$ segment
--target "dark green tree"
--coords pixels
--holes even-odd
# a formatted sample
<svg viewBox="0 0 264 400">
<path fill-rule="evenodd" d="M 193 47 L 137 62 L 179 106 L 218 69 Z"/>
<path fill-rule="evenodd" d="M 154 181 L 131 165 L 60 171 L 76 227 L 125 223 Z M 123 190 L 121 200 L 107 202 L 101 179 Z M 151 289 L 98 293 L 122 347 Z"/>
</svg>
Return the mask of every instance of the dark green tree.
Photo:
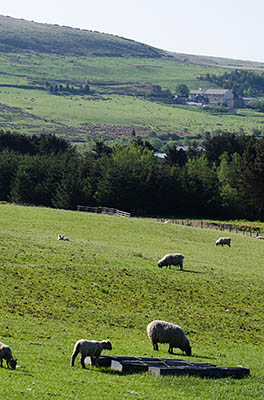
<svg viewBox="0 0 264 400">
<path fill-rule="evenodd" d="M 175 145 L 168 147 L 167 153 L 165 157 L 165 162 L 170 165 L 178 165 L 181 167 L 185 165 L 187 161 L 187 156 L 185 152 L 182 148 L 179 149 L 178 150 L 176 145 Z"/>
<path fill-rule="evenodd" d="M 249 213 L 249 217 L 252 219 L 264 220 L 264 140 L 263 138 L 256 140 L 252 137 L 241 158 L 241 164 L 239 179 L 240 186 L 239 187 L 241 195 L 244 200 L 248 206 Z"/>
<path fill-rule="evenodd" d="M 202 216 L 211 215 L 218 212 L 220 202 L 219 195 L 217 174 L 215 167 L 210 165 L 204 153 L 198 158 L 190 158 L 186 164 L 187 170 L 186 190 L 188 194 L 188 202 L 189 214 L 197 216 Z"/>
<path fill-rule="evenodd" d="M 221 200 L 222 207 L 223 207 L 225 216 L 229 218 L 243 218 L 246 214 L 246 210 L 245 203 L 242 198 L 239 190 L 240 170 L 241 157 L 238 153 L 234 153 L 231 157 L 231 160 L 228 153 L 224 152 L 220 157 L 220 164 L 217 169 L 217 173 L 219 184 L 219 189 Z"/>
<path fill-rule="evenodd" d="M 22 156 L 15 154 L 15 153 L 5 150 L 2 152 L 0 152 L 0 200 L 3 201 L 8 201 L 10 197 L 10 191 L 12 183 L 17 171 L 18 165 Z"/>
<path fill-rule="evenodd" d="M 51 196 L 54 186 L 52 188 L 48 183 L 48 177 L 50 169 L 50 164 L 51 160 L 43 157 L 35 156 L 34 157 L 26 155 L 19 164 L 16 174 L 13 179 L 10 194 L 10 200 L 16 203 L 51 206 Z"/>
<path fill-rule="evenodd" d="M 180 84 L 176 86 L 175 93 L 179 99 L 180 98 L 187 99 L 189 95 L 189 89 L 187 85 L 183 84 Z"/>
<path fill-rule="evenodd" d="M 122 147 L 117 145 L 110 157 L 104 156 L 99 160 L 100 170 L 101 176 L 97 186 L 96 199 L 98 204 L 121 209 L 133 212 L 139 211 L 145 213 L 152 204 L 148 204 L 153 201 L 153 195 L 155 186 L 152 180 L 155 169 L 159 164 L 153 152 L 142 146 L 134 142 L 129 146 Z"/>
</svg>

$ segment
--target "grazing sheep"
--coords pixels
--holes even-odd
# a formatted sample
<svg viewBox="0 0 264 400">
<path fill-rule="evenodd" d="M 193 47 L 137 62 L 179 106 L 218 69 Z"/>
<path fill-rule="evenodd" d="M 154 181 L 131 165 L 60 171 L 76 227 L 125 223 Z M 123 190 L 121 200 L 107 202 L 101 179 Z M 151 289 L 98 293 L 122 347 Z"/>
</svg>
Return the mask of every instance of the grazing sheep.
<svg viewBox="0 0 264 400">
<path fill-rule="evenodd" d="M 228 245 L 230 248 L 231 244 L 231 238 L 227 237 L 221 237 L 217 239 L 216 242 L 216 246 L 221 245 L 221 246 L 226 245 Z"/>
<path fill-rule="evenodd" d="M 184 257 L 183 255 L 178 253 L 173 253 L 175 254 L 166 254 L 163 258 L 158 261 L 158 265 L 161 269 L 164 266 L 171 268 L 171 265 L 179 266 L 181 271 L 182 269 L 183 271 L 183 261 Z"/>
<path fill-rule="evenodd" d="M 2 363 L 4 358 L 6 360 L 7 368 L 9 368 L 9 364 L 12 369 L 15 369 L 17 364 L 17 360 L 13 358 L 12 353 L 10 347 L 0 342 L 0 366 L 2 369 Z"/>
<path fill-rule="evenodd" d="M 147 329 L 147 333 L 149 338 L 152 342 L 153 348 L 154 350 L 158 350 L 158 343 L 168 343 L 169 347 L 168 352 L 173 355 L 173 348 L 178 348 L 185 352 L 187 356 L 191 356 L 191 347 L 189 341 L 181 327 L 165 321 L 155 320 L 148 324 Z"/>
<path fill-rule="evenodd" d="M 62 234 L 58 234 L 57 240 L 59 240 L 70 241 L 68 237 L 64 237 L 64 235 Z"/>
<path fill-rule="evenodd" d="M 83 368 L 85 368 L 85 366 L 84 361 L 87 356 L 90 356 L 91 360 L 91 364 L 92 366 L 96 365 L 98 368 L 98 360 L 100 356 L 103 349 L 112 350 L 112 346 L 110 341 L 108 340 L 99 341 L 80 339 L 75 343 L 71 359 L 71 365 L 73 368 L 75 359 L 79 352 L 81 353 L 81 359 L 80 361 Z"/>
</svg>

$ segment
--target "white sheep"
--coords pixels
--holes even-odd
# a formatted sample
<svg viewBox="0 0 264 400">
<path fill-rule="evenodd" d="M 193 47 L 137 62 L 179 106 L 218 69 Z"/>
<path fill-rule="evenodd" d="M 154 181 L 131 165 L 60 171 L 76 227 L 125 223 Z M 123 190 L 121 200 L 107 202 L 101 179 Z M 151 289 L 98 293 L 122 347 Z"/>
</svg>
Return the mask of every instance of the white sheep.
<svg viewBox="0 0 264 400">
<path fill-rule="evenodd" d="M 171 265 L 178 266 L 180 267 L 180 270 L 183 270 L 183 263 L 184 255 L 183 255 L 179 253 L 174 253 L 172 254 L 167 254 L 162 258 L 158 261 L 158 265 L 161 269 L 164 266 L 171 268 Z"/>
<path fill-rule="evenodd" d="M 187 356 L 191 356 L 191 347 L 189 341 L 181 327 L 165 321 L 155 320 L 148 324 L 147 329 L 147 333 L 149 338 L 152 342 L 153 348 L 154 350 L 158 350 L 158 343 L 168 343 L 169 347 L 168 352 L 173 355 L 173 348 L 178 348 L 185 352 Z"/>
<path fill-rule="evenodd" d="M 4 358 L 6 360 L 7 368 L 9 368 L 9 364 L 12 369 L 15 369 L 17 364 L 17 360 L 13 358 L 12 353 L 10 347 L 0 342 L 0 367 L 2 368 L 3 365 L 2 364 Z"/>
<path fill-rule="evenodd" d="M 70 241 L 68 237 L 64 237 L 64 235 L 62 234 L 58 234 L 57 240 L 59 240 Z"/>
<path fill-rule="evenodd" d="M 109 340 L 97 341 L 92 340 L 80 339 L 75 343 L 71 359 L 71 365 L 73 368 L 75 359 L 79 352 L 81 353 L 81 359 L 80 361 L 83 368 L 85 368 L 85 365 L 84 360 L 88 355 L 91 359 L 91 366 L 92 366 L 96 365 L 98 368 L 98 360 L 100 356 L 103 349 L 112 350 L 112 346 L 110 341 Z"/>
<path fill-rule="evenodd" d="M 216 242 L 216 246 L 221 245 L 221 246 L 226 245 L 228 245 L 230 248 L 231 244 L 231 238 L 229 237 L 221 237 L 217 239 Z"/>
</svg>

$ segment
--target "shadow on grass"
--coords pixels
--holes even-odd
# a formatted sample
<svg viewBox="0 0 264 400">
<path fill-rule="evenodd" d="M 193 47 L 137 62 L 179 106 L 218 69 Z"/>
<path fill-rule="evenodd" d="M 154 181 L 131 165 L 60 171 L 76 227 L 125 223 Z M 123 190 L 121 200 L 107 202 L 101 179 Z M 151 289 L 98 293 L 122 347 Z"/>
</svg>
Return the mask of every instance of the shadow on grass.
<svg viewBox="0 0 264 400">
<path fill-rule="evenodd" d="M 25 375 L 25 376 L 29 376 L 33 377 L 34 376 L 30 371 L 25 368 L 21 366 L 17 366 L 15 370 L 8 369 L 10 370 L 8 371 L 11 371 L 15 373 L 19 373 Z"/>
<path fill-rule="evenodd" d="M 196 274 L 206 274 L 206 272 L 196 271 L 192 270 L 188 270 L 184 269 L 181 271 L 179 272 L 184 272 Z"/>
<path fill-rule="evenodd" d="M 193 355 L 191 356 L 187 356 L 193 358 L 198 358 L 211 360 L 215 360 L 216 358 L 217 357 L 212 357 L 200 355 Z M 178 353 L 172 353 L 172 355 L 180 357 L 187 357 L 186 355 Z"/>
<path fill-rule="evenodd" d="M 90 371 L 97 372 L 98 372 L 110 375 L 114 375 L 125 376 L 123 375 L 128 374 L 128 372 L 120 371 L 118 371 L 110 369 L 110 367 L 93 367 L 89 366 L 84 369 L 81 369 L 86 372 L 92 372 Z M 130 373 L 131 375 L 131 372 Z"/>
</svg>

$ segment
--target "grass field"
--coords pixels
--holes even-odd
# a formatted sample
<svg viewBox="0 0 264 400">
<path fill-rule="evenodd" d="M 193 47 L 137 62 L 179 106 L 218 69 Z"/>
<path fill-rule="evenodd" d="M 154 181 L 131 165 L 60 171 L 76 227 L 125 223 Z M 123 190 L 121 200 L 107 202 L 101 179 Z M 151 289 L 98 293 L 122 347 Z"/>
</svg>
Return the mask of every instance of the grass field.
<svg viewBox="0 0 264 400">
<path fill-rule="evenodd" d="M 99 98 L 91 96 L 57 96 L 51 95 L 46 91 L 29 90 L 7 87 L 9 88 L 0 88 L 0 103 L 5 105 L 0 113 L 0 126 L 12 130 L 26 132 L 39 132 L 46 131 L 73 138 L 81 134 L 84 140 L 92 134 L 83 124 L 101 124 L 98 134 L 108 136 L 104 125 L 117 126 L 137 126 L 147 128 L 149 133 L 156 131 L 182 132 L 182 138 L 186 135 L 201 134 L 207 131 L 213 132 L 218 129 L 222 131 L 237 132 L 243 131 L 251 134 L 254 129 L 262 130 L 264 114 L 247 110 L 240 110 L 237 115 L 226 114 L 220 115 L 213 115 L 198 111 L 195 107 L 187 109 L 185 108 L 155 103 L 130 96 L 104 95 Z"/>
<path fill-rule="evenodd" d="M 198 134 L 204 137 L 205 132 L 227 131 L 263 134 L 263 113 L 259 113 L 239 110 L 238 115 L 213 115 L 205 114 L 202 109 L 172 106 L 148 101 L 154 85 L 160 86 L 163 91 L 167 89 L 174 93 L 178 84 L 185 84 L 191 89 L 210 88 L 214 85 L 197 78 L 205 74 L 218 75 L 235 68 L 250 68 L 262 71 L 264 64 L 219 58 L 170 53 L 133 41 L 107 34 L 31 22 L 8 17 L 0 16 L 0 31 L 1 35 L 0 52 L 0 129 L 11 130 L 26 133 L 35 133 L 48 132 L 63 136 L 75 141 L 90 142 L 101 137 L 110 140 L 119 138 L 119 127 L 137 128 L 151 134 L 153 130 L 163 133 L 173 132 L 194 139 Z M 46 84 L 77 87 L 88 82 L 93 96 L 51 96 L 48 92 L 43 90 Z M 163 144 L 156 141 L 154 145 L 159 151 L 165 151 Z M 99 125 L 95 134 L 93 129 L 84 124 Z M 177 144 L 189 144 L 183 143 L 178 140 Z"/>
<path fill-rule="evenodd" d="M 221 68 L 187 64 L 173 60 L 97 57 L 66 57 L 51 55 L 27 55 L 1 54 L 0 59 L 1 63 L 0 88 L 0 128 L 29 133 L 50 132 L 73 139 L 77 137 L 86 140 L 94 136 L 93 131 L 82 124 L 101 124 L 101 128 L 97 130 L 99 135 L 107 137 L 107 129 L 103 126 L 126 126 L 147 128 L 147 132 L 158 131 L 176 131 L 184 136 L 201 134 L 203 137 L 204 132 L 226 131 L 251 133 L 255 130 L 262 131 L 264 114 L 240 109 L 237 115 L 227 114 L 208 114 L 195 107 L 191 108 L 159 104 L 138 97 L 113 94 L 113 90 L 118 90 L 118 84 L 125 83 L 132 85 L 143 85 L 147 82 L 172 90 L 180 83 L 187 84 L 192 90 L 206 84 L 196 78 L 206 72 L 218 74 L 224 72 Z M 24 85 L 44 87 L 46 81 L 51 82 L 77 84 L 89 80 L 91 88 L 98 95 L 84 96 L 58 96 L 50 95 L 46 90 L 29 89 L 7 86 L 11 85 Z M 117 86 L 101 86 L 114 82 Z"/>
<path fill-rule="evenodd" d="M 14 372 L 5 368 L 1 370 L 0 399 L 78 399 L 92 398 L 99 399 L 222 399 L 263 399 L 264 392 L 263 329 L 263 263 L 264 249 L 262 241 L 238 235 L 232 235 L 232 248 L 218 248 L 214 244 L 219 232 L 203 229 L 184 227 L 136 218 L 124 219 L 115 217 L 41 208 L 35 208 L 10 205 L 0 205 L 0 266 L 2 281 L 0 317 L 0 341 L 10 344 L 19 366 Z M 72 349 L 75 341 L 81 338 L 102 340 L 109 337 L 114 349 L 103 354 L 168 357 L 167 345 L 161 345 L 159 353 L 153 351 L 145 330 L 147 323 L 158 318 L 180 324 L 191 341 L 193 355 L 183 359 L 213 363 L 222 366 L 243 366 L 251 369 L 251 377 L 242 380 L 226 379 L 219 380 L 182 377 L 154 377 L 146 374 L 124 375 L 90 367 L 85 372 L 78 361 L 73 369 L 69 366 Z M 171 251 L 185 254 L 184 271 L 157 268 L 157 260 L 166 253 Z M 70 237 L 70 242 L 56 241 L 58 232 Z M 176 349 L 174 358 L 182 358 L 181 352 Z"/>
<path fill-rule="evenodd" d="M 81 57 L 77 58 L 36 55 L 1 55 L 1 67 L 0 84 L 5 86 L 0 87 L 0 128 L 29 133 L 50 132 L 73 139 L 78 137 L 84 140 L 94 136 L 93 131 L 82 124 L 102 125 L 97 130 L 99 136 L 107 137 L 108 131 L 105 126 L 126 126 L 146 128 L 149 134 L 153 131 L 176 132 L 180 135 L 195 135 L 218 130 L 222 131 L 251 133 L 255 130 L 263 131 L 263 113 L 259 113 L 248 110 L 239 110 L 237 115 L 227 114 L 208 114 L 195 107 L 185 107 L 160 104 L 132 96 L 122 96 L 111 93 L 111 86 L 103 87 L 109 94 L 100 94 L 102 87 L 97 86 L 98 82 L 102 83 L 113 82 L 128 82 L 132 84 L 143 84 L 148 81 L 173 90 L 180 83 L 186 83 L 191 88 L 196 88 L 205 83 L 195 78 L 205 72 L 218 73 L 222 71 L 218 68 L 188 65 L 170 60 L 145 60 L 132 58 L 128 59 L 94 58 Z M 92 83 L 90 88 L 100 95 L 82 96 L 54 96 L 43 90 L 29 89 L 7 86 L 10 85 L 31 85 L 44 86 L 45 81 L 68 82 L 86 82 L 88 78 Z"/>
<path fill-rule="evenodd" d="M 160 85 L 165 89 L 175 90 L 176 85 L 184 83 L 197 90 L 205 82 L 197 80 L 198 76 L 208 73 L 213 74 L 222 74 L 227 69 L 219 67 L 195 65 L 168 59 L 154 59 L 130 57 L 126 58 L 114 57 L 75 57 L 40 54 L 10 54 L 0 53 L 1 69 L 0 83 L 16 83 L 25 84 L 25 78 L 29 84 L 31 81 L 43 83 L 47 81 L 54 81 L 85 82 L 89 80 L 93 86 L 97 82 L 123 82 L 142 83 L 149 82 Z"/>
</svg>

